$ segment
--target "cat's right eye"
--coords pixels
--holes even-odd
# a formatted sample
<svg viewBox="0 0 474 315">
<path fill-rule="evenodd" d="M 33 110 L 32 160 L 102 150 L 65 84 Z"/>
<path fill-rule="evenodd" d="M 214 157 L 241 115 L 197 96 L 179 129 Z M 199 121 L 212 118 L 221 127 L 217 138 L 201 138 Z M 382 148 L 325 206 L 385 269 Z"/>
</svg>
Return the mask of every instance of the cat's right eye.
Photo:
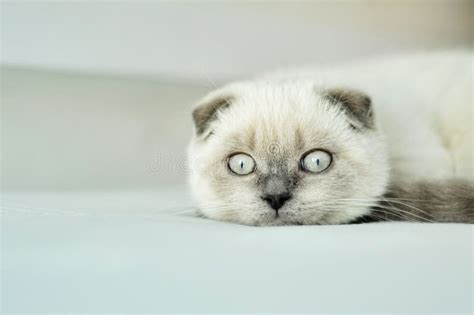
<svg viewBox="0 0 474 315">
<path fill-rule="evenodd" d="M 242 153 L 238 153 L 229 157 L 227 164 L 228 164 L 228 168 L 234 173 L 238 175 L 247 175 L 253 172 L 255 168 L 255 164 L 256 165 L 254 160 L 250 155 Z"/>
</svg>

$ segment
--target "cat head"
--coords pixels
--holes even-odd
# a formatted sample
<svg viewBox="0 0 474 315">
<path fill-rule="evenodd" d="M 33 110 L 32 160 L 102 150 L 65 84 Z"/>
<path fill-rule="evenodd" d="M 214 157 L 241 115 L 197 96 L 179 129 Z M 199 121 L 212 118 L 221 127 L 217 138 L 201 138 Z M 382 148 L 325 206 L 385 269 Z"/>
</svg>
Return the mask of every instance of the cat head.
<svg viewBox="0 0 474 315">
<path fill-rule="evenodd" d="M 388 179 L 388 166 L 383 137 L 376 127 L 370 98 L 361 92 L 342 88 L 326 89 L 318 88 L 311 82 L 260 82 L 256 81 L 232 84 L 210 93 L 195 108 L 193 112 L 195 131 L 188 150 L 188 161 L 191 167 L 190 178 L 193 194 L 198 204 L 200 214 L 209 218 L 251 225 L 322 224 L 335 224 L 349 222 L 368 213 L 371 203 L 384 192 Z"/>
</svg>

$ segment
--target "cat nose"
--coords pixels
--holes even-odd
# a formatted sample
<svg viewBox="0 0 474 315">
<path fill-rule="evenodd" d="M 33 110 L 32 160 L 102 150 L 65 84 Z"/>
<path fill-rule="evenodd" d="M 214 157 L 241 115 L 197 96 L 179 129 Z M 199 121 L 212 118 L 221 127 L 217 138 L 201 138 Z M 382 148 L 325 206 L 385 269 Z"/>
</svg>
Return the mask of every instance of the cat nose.
<svg viewBox="0 0 474 315">
<path fill-rule="evenodd" d="M 277 211 L 283 206 L 285 202 L 291 198 L 291 195 L 288 193 L 281 193 L 279 194 L 268 194 L 261 197 L 264 200 L 268 202 L 271 207 L 272 208 Z"/>
</svg>

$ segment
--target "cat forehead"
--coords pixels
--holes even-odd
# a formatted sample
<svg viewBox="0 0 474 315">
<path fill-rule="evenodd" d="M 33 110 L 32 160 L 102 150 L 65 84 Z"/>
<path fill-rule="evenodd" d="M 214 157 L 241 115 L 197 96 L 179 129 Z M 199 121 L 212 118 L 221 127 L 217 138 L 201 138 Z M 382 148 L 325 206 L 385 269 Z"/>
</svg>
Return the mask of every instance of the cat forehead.
<svg viewBox="0 0 474 315">
<path fill-rule="evenodd" d="M 329 129 L 339 129 L 346 126 L 344 117 L 334 104 L 322 93 L 318 93 L 312 90 L 299 87 L 287 87 L 267 85 L 265 88 L 255 87 L 242 92 L 232 101 L 232 105 L 223 112 L 219 120 L 223 128 L 239 131 L 269 138 L 287 138 L 289 134 L 300 134 L 319 132 Z"/>
<path fill-rule="evenodd" d="M 334 105 L 327 108 L 323 104 L 318 108 L 317 103 L 306 106 L 288 103 L 281 103 L 279 107 L 271 103 L 260 103 L 248 104 L 242 99 L 242 104 L 236 103 L 227 111 L 219 121 L 219 125 L 216 134 L 234 150 L 244 150 L 257 151 L 271 155 L 276 153 L 285 154 L 292 154 L 317 147 L 330 147 L 336 145 L 339 139 L 347 133 L 347 124 L 338 111 L 334 111 Z"/>
<path fill-rule="evenodd" d="M 241 126 L 228 126 L 218 136 L 230 151 L 258 152 L 272 156 L 282 155 L 280 156 L 286 156 L 304 152 L 316 148 L 331 148 L 338 147 L 341 137 L 332 131 L 314 126 L 310 127 L 306 127 L 299 125 L 295 125 L 288 127 L 283 127 L 275 125 L 266 126 L 249 123 Z"/>
</svg>

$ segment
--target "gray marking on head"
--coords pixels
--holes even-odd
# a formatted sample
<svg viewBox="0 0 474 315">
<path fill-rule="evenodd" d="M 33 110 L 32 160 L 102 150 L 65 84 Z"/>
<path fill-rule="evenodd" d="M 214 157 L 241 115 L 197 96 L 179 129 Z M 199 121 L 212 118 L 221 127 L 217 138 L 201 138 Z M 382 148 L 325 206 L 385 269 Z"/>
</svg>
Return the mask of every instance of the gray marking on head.
<svg viewBox="0 0 474 315">
<path fill-rule="evenodd" d="M 295 133 L 295 147 L 299 150 L 303 150 L 305 147 L 305 139 L 303 131 L 301 130 L 301 126 L 298 126 Z"/>
<path fill-rule="evenodd" d="M 192 115 L 195 125 L 197 134 L 202 135 L 206 130 L 211 122 L 216 119 L 218 111 L 222 110 L 228 107 L 233 97 L 229 95 L 221 95 L 198 105 L 198 107 L 193 110 Z"/>
<path fill-rule="evenodd" d="M 325 95 L 326 97 L 336 104 L 340 104 L 342 109 L 350 118 L 354 119 L 362 124 L 362 127 L 371 129 L 374 128 L 374 120 L 371 103 L 371 99 L 365 94 L 359 91 L 349 89 L 337 88 L 326 90 Z M 357 127 L 352 124 L 353 129 L 361 129 Z"/>
<path fill-rule="evenodd" d="M 289 187 L 288 180 L 283 176 L 274 175 L 270 175 L 264 179 L 263 186 L 263 192 L 266 194 L 274 194 L 272 195 L 287 193 L 289 192 Z"/>
<path fill-rule="evenodd" d="M 298 174 L 293 172 L 289 171 L 287 162 L 281 161 L 274 161 L 269 163 L 270 172 L 265 174 L 260 174 L 258 181 L 262 191 L 265 194 L 274 194 L 291 193 L 296 186 L 298 181 Z"/>
</svg>

